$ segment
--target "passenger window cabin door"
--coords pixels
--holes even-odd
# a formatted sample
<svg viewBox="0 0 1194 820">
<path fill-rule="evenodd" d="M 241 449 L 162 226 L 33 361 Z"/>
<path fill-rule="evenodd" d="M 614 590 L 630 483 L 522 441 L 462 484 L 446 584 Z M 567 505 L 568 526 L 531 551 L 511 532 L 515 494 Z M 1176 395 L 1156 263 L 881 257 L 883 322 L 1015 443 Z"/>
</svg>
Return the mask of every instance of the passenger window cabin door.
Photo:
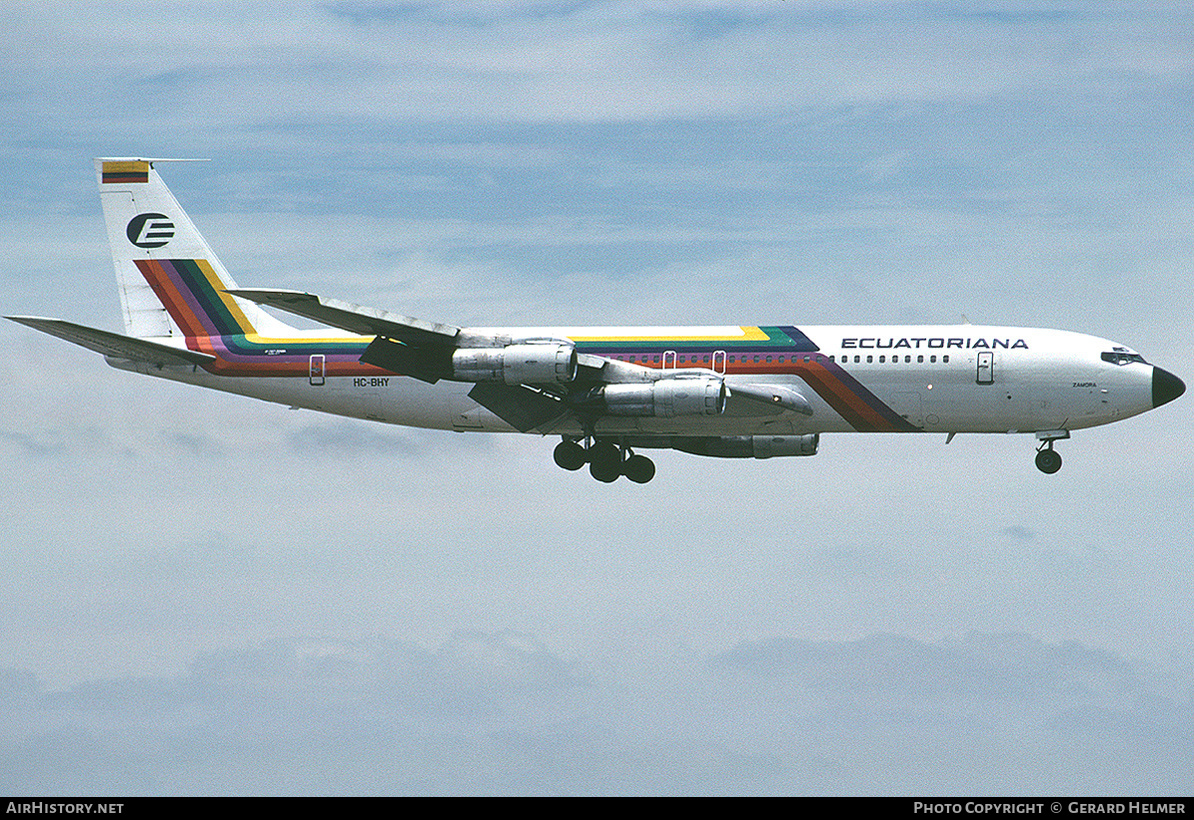
<svg viewBox="0 0 1194 820">
<path fill-rule="evenodd" d="M 309 383 L 313 386 L 321 386 L 325 384 L 325 364 L 326 362 L 324 354 L 311 354 L 309 362 Z"/>
<path fill-rule="evenodd" d="M 717 350 L 713 352 L 712 359 L 712 370 L 719 375 L 724 375 L 726 372 L 726 350 Z"/>
<path fill-rule="evenodd" d="M 993 352 L 989 351 L 982 351 L 977 354 L 977 367 L 976 380 L 977 384 L 984 385 L 993 384 L 994 380 L 993 359 Z"/>
</svg>

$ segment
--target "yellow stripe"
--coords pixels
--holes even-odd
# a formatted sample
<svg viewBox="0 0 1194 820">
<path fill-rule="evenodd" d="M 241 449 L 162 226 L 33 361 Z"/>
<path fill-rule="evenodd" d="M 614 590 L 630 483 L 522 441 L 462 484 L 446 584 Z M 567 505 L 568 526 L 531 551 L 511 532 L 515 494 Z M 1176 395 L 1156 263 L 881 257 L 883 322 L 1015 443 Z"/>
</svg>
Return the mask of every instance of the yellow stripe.
<svg viewBox="0 0 1194 820">
<path fill-rule="evenodd" d="M 149 169 L 149 165 L 148 161 L 105 161 L 102 168 L 103 173 L 147 173 Z"/>
<path fill-rule="evenodd" d="M 574 342 L 611 342 L 680 341 L 767 341 L 768 337 L 759 327 L 740 327 L 742 334 L 737 336 L 719 335 L 686 335 L 682 336 L 666 335 L 637 335 L 615 336 L 569 336 Z"/>
<path fill-rule="evenodd" d="M 195 262 L 214 291 L 229 310 L 235 322 L 244 330 L 252 330 L 253 326 L 235 299 L 229 294 L 224 291 L 225 285 L 206 259 L 196 259 Z"/>
<path fill-rule="evenodd" d="M 374 340 L 374 336 L 315 337 L 266 337 L 254 332 L 243 335 L 247 342 L 275 346 L 289 344 L 295 345 L 312 344 L 330 344 L 360 343 Z"/>
</svg>

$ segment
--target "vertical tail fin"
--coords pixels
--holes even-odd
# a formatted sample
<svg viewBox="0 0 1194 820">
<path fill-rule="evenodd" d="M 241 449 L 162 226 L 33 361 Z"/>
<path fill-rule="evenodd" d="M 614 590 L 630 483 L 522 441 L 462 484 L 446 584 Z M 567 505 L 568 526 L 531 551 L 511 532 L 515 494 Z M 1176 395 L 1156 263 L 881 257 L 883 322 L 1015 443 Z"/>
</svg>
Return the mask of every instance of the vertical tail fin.
<svg viewBox="0 0 1194 820">
<path fill-rule="evenodd" d="M 241 301 L 223 291 L 237 287 L 231 277 L 157 173 L 153 160 L 134 158 L 99 158 L 95 163 L 102 205 L 119 288 L 126 331 L 134 337 L 217 336 L 255 333 L 264 325 L 275 326 L 281 324 L 252 303 Z"/>
</svg>

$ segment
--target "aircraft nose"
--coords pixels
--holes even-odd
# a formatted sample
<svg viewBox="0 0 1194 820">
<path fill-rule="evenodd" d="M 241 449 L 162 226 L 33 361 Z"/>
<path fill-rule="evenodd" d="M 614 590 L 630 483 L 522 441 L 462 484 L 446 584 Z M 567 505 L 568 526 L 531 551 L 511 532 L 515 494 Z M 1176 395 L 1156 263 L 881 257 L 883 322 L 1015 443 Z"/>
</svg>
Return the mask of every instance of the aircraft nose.
<svg viewBox="0 0 1194 820">
<path fill-rule="evenodd" d="M 1154 409 L 1181 396 L 1185 391 L 1186 387 L 1182 380 L 1166 370 L 1154 366 L 1152 380 L 1152 401 Z"/>
</svg>

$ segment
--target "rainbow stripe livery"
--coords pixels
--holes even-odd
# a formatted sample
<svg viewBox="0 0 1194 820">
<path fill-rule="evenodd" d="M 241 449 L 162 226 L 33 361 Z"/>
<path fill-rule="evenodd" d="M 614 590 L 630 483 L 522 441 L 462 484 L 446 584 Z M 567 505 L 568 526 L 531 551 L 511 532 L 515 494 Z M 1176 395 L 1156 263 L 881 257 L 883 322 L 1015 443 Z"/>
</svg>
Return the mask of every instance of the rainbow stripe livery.
<svg viewBox="0 0 1194 820">
<path fill-rule="evenodd" d="M 825 432 L 942 432 L 1024 432 L 1036 434 L 1038 468 L 1050 474 L 1061 466 L 1053 445 L 1073 430 L 1118 421 L 1169 402 L 1185 392 L 1182 381 L 1123 345 L 1092 336 L 1049 329 L 970 326 L 765 326 L 602 328 L 468 328 L 439 324 L 296 291 L 239 288 L 162 181 L 155 166 L 167 160 L 108 158 L 96 160 L 96 172 L 121 300 L 124 335 L 54 319 L 23 316 L 9 318 L 101 353 L 115 367 L 300 407 L 397 424 L 464 431 L 523 432 L 560 436 L 554 460 L 568 471 L 586 466 L 599 481 L 650 481 L 655 464 L 639 451 L 656 448 L 729 458 L 813 455 Z M 303 331 L 282 322 L 264 307 L 313 319 L 328 329 Z"/>
<path fill-rule="evenodd" d="M 188 348 L 210 354 L 215 358 L 203 367 L 213 374 L 242 377 L 306 377 L 311 355 L 323 355 L 326 376 L 379 375 L 382 371 L 359 362 L 368 341 L 355 339 L 284 337 L 265 337 L 259 334 L 236 298 L 228 294 L 210 262 L 203 259 L 137 259 L 135 265 L 181 331 Z"/>
</svg>

